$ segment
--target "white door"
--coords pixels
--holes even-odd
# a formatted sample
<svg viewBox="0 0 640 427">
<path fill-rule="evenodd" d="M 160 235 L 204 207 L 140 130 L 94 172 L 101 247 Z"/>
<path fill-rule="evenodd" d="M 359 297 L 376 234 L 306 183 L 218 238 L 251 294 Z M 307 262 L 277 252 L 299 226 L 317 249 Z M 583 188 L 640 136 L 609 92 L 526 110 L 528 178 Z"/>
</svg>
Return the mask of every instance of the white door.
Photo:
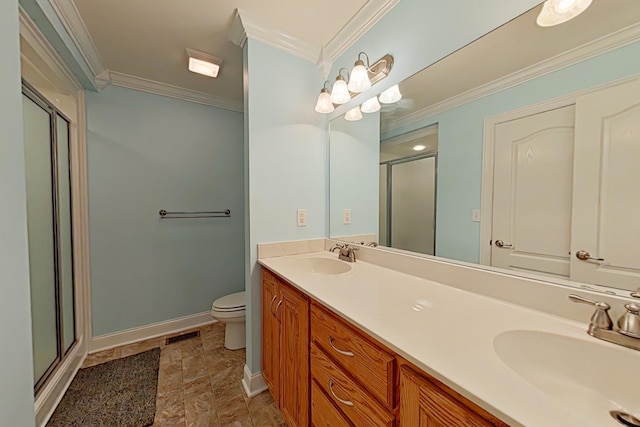
<svg viewBox="0 0 640 427">
<path fill-rule="evenodd" d="M 638 248 L 640 241 L 640 79 L 636 81 L 597 92 L 577 99 L 576 106 L 576 137 L 572 235 L 571 280 L 634 290 L 640 286 L 640 252 Z M 576 257 L 577 251 L 587 251 L 592 258 L 600 258 L 604 260 L 581 260 Z"/>
<path fill-rule="evenodd" d="M 568 106 L 498 124 L 495 129 L 494 156 L 494 179 L 491 265 L 512 270 L 531 272 L 565 278 L 570 274 L 571 217 L 572 199 L 574 127 L 574 106 Z"/>
</svg>

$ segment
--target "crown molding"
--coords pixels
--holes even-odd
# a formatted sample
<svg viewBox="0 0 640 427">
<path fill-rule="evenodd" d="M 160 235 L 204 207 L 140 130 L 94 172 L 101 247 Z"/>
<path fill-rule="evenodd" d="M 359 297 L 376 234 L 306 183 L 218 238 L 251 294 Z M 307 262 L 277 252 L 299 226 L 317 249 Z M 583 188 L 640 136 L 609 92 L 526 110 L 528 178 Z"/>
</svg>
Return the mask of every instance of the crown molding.
<svg viewBox="0 0 640 427">
<path fill-rule="evenodd" d="M 358 40 L 358 39 L 372 27 L 396 5 L 401 0 L 369 0 L 358 12 L 332 39 L 324 48 L 326 57 L 329 61 L 333 62 Z"/>
<path fill-rule="evenodd" d="M 515 86 L 529 81 L 619 48 L 634 42 L 640 40 L 640 24 L 635 24 L 615 32 L 523 69 L 430 106 L 389 122 L 381 132 L 387 132 L 428 118 L 432 116 Z"/>
<path fill-rule="evenodd" d="M 66 83 L 68 87 L 66 89 L 71 92 L 82 90 L 81 84 L 61 59 L 49 42 L 23 8 L 19 5 L 19 14 L 20 34 L 29 45 L 33 48 L 36 53 L 47 65 L 53 72 L 60 82 Z M 24 60 L 31 61 L 22 54 Z"/>
<path fill-rule="evenodd" d="M 105 69 L 100 55 L 73 1 L 74 0 L 48 0 L 75 45 L 90 69 L 94 77 L 102 73 Z"/>
<path fill-rule="evenodd" d="M 321 47 L 261 22 L 259 17 L 252 15 L 241 9 L 237 9 L 234 18 L 228 38 L 236 45 L 243 47 L 247 38 L 254 39 L 293 55 L 313 63 L 317 62 L 320 56 L 321 51 Z"/>
<path fill-rule="evenodd" d="M 109 84 L 140 91 L 182 100 L 238 112 L 244 112 L 243 102 L 213 95 L 147 79 L 113 71 L 108 69 L 106 72 L 101 74 L 97 80 L 102 88 Z"/>
</svg>

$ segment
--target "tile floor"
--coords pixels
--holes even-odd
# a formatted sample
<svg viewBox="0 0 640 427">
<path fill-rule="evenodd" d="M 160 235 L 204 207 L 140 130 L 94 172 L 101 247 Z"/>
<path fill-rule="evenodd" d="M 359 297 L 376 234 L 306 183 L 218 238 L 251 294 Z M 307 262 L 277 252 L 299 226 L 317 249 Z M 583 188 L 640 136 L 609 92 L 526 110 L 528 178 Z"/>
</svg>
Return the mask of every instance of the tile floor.
<svg viewBox="0 0 640 427">
<path fill-rule="evenodd" d="M 245 350 L 229 351 L 224 348 L 224 325 L 217 323 L 200 328 L 201 336 L 165 346 L 164 337 L 149 340 L 89 355 L 85 361 L 84 367 L 90 366 L 141 352 L 157 347 L 161 347 L 160 365 L 155 420 L 154 426 L 195 426 L 200 427 L 253 426 L 258 427 L 287 426 L 281 415 L 268 390 L 252 398 L 247 398 L 240 383 L 243 376 L 243 369 L 245 362 Z"/>
</svg>

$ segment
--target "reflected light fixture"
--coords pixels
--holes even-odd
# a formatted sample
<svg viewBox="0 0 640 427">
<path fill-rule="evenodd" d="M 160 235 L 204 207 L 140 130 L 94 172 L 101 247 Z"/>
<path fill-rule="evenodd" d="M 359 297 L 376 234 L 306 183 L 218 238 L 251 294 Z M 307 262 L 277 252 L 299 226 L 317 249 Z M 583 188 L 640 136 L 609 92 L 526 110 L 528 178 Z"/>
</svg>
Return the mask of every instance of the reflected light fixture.
<svg viewBox="0 0 640 427">
<path fill-rule="evenodd" d="M 188 69 L 193 72 L 214 78 L 218 76 L 219 71 L 223 61 L 221 59 L 206 53 L 187 48 L 186 51 L 189 59 L 188 64 Z"/>
<path fill-rule="evenodd" d="M 326 86 L 327 82 L 325 82 L 325 86 L 322 89 L 318 98 L 317 103 L 315 107 L 315 112 L 326 114 L 330 113 L 334 111 L 334 106 L 331 100 L 330 94 Z"/>
<path fill-rule="evenodd" d="M 423 151 L 426 147 L 425 145 L 419 144 L 414 146 L 411 148 L 415 151 Z"/>
<path fill-rule="evenodd" d="M 391 104 L 399 101 L 403 98 L 399 90 L 399 86 L 397 84 L 382 92 L 379 96 L 379 102 L 385 104 Z"/>
<path fill-rule="evenodd" d="M 378 111 L 381 109 L 381 105 L 379 104 L 378 100 L 379 99 L 375 96 L 368 100 L 363 103 L 361 107 L 361 111 L 364 113 L 373 113 Z"/>
<path fill-rule="evenodd" d="M 568 21 L 574 18 L 586 10 L 591 4 L 593 0 L 547 0 L 544 4 L 542 9 L 536 21 L 539 26 L 548 27 L 558 25 Z"/>
<path fill-rule="evenodd" d="M 331 93 L 330 98 L 333 103 L 339 105 L 343 104 L 349 101 L 351 98 L 345 79 L 343 78 L 341 74 L 338 74 L 334 83 Z"/>
<path fill-rule="evenodd" d="M 368 72 L 369 66 L 369 59 L 365 52 L 360 52 L 352 70 L 350 74 L 350 77 L 348 85 L 348 90 L 353 93 L 359 93 L 363 92 L 367 90 L 371 87 L 371 82 L 369 78 Z M 364 62 L 360 59 L 361 55 L 365 56 L 367 61 L 367 65 L 365 68 Z"/>
<path fill-rule="evenodd" d="M 345 115 L 345 119 L 348 121 L 357 121 L 361 119 L 363 117 L 359 106 L 356 106 L 356 107 L 348 111 Z"/>
</svg>

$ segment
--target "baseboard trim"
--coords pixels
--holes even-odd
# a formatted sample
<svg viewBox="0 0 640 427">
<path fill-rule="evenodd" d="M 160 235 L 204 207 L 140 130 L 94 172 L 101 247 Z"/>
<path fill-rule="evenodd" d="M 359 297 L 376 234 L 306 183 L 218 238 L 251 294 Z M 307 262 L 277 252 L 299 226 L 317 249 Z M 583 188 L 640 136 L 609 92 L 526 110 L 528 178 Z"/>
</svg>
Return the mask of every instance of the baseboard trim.
<svg viewBox="0 0 640 427">
<path fill-rule="evenodd" d="M 262 392 L 268 389 L 263 377 L 261 371 L 253 374 L 245 363 L 244 370 L 244 375 L 242 381 L 242 385 L 245 392 L 248 397 L 253 397 Z"/>
<path fill-rule="evenodd" d="M 89 354 L 136 342 L 182 331 L 188 329 L 204 326 L 216 322 L 211 316 L 210 312 L 208 311 L 166 321 L 155 323 L 114 333 L 93 337 L 89 343 Z"/>
</svg>

